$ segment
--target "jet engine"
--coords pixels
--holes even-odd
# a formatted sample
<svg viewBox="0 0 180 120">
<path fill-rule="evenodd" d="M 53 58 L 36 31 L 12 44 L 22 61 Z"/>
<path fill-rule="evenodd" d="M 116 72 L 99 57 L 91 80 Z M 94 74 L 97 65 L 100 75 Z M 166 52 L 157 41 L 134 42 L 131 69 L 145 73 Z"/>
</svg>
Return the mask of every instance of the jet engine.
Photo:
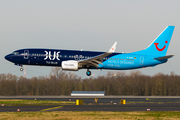
<svg viewBox="0 0 180 120">
<path fill-rule="evenodd" d="M 78 71 L 78 61 L 62 61 L 61 67 L 62 65 L 62 70 L 67 70 L 74 71 Z"/>
</svg>

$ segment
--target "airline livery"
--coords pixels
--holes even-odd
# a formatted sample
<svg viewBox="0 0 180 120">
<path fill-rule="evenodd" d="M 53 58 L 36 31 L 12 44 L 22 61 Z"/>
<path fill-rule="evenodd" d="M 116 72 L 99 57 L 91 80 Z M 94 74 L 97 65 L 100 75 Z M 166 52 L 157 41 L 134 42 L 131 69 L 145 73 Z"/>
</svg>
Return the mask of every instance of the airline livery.
<svg viewBox="0 0 180 120">
<path fill-rule="evenodd" d="M 87 69 L 87 70 L 86 74 L 90 77 L 91 73 L 90 69 L 101 69 L 122 70 L 136 69 L 139 68 L 152 67 L 167 62 L 169 58 L 173 57 L 173 55 L 166 55 L 174 29 L 174 26 L 169 26 L 147 47 L 146 49 L 130 53 L 114 53 L 117 43 L 116 41 L 111 48 L 106 52 L 84 51 L 71 50 L 51 49 L 23 49 L 17 50 L 10 54 L 5 56 L 5 59 L 17 65 L 21 66 L 20 70 L 23 71 L 22 65 L 29 65 L 50 66 L 55 66 L 60 67 L 63 69 L 61 70 L 77 71 L 80 69 Z"/>
</svg>

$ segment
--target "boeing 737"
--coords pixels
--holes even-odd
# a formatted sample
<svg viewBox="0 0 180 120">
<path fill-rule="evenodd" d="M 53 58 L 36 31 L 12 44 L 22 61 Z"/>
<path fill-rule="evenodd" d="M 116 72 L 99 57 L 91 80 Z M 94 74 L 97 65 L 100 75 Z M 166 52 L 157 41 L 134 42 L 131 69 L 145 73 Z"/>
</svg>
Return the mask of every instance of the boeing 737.
<svg viewBox="0 0 180 120">
<path fill-rule="evenodd" d="M 170 42 L 175 26 L 167 26 L 165 30 L 149 45 L 146 49 L 130 53 L 114 53 L 116 48 L 117 42 L 115 42 L 111 48 L 106 52 L 84 51 L 71 50 L 53 49 L 23 49 L 17 50 L 5 56 L 5 59 L 17 65 L 21 66 L 20 70 L 23 71 L 22 65 L 27 65 L 49 66 L 55 66 L 60 67 L 63 69 L 61 70 L 77 71 L 80 69 L 87 69 L 87 70 L 86 74 L 90 77 L 91 73 L 90 69 L 101 69 L 122 70 L 126 70 L 142 68 L 149 67 L 153 67 L 159 64 L 165 63 L 167 62 L 169 58 L 173 57 L 173 55 L 166 55 Z"/>
</svg>

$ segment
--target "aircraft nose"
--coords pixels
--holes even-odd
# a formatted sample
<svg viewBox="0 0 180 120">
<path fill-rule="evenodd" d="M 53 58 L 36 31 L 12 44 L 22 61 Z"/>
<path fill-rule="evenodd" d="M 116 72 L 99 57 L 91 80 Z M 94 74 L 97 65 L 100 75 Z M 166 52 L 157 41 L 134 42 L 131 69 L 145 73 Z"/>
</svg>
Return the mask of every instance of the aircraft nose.
<svg viewBox="0 0 180 120">
<path fill-rule="evenodd" d="M 10 59 L 10 55 L 6 55 L 5 58 L 5 59 L 9 61 Z"/>
</svg>

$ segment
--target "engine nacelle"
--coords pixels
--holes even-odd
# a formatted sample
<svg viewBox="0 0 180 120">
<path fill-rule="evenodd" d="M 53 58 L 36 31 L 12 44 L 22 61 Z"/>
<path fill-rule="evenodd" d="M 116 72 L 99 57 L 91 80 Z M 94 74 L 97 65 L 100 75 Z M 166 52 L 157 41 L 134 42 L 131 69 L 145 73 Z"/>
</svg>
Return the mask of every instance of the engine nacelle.
<svg viewBox="0 0 180 120">
<path fill-rule="evenodd" d="M 71 61 L 63 61 L 61 65 L 63 71 L 64 70 L 77 71 L 78 71 L 78 61 L 73 61 L 69 60 Z"/>
</svg>

